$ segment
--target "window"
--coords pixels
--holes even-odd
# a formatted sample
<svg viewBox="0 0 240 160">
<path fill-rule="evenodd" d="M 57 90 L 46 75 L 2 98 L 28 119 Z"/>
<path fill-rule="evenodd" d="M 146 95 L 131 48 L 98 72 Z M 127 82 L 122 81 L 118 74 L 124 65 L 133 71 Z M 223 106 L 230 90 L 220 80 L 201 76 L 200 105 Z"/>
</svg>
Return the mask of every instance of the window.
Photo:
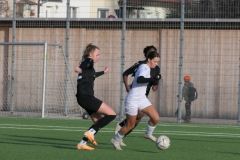
<svg viewBox="0 0 240 160">
<path fill-rule="evenodd" d="M 71 18 L 77 18 L 77 9 L 79 8 L 75 7 L 70 7 L 71 11 Z"/>
<path fill-rule="evenodd" d="M 53 7 L 51 6 L 47 6 L 46 9 L 46 18 L 52 18 L 53 16 Z"/>
<path fill-rule="evenodd" d="M 44 1 L 46 2 L 44 3 L 49 2 L 57 2 L 62 3 L 64 1 L 62 0 L 41 0 Z"/>
<path fill-rule="evenodd" d="M 107 17 L 109 13 L 109 9 L 105 8 L 98 8 L 98 18 L 107 18 Z"/>
</svg>

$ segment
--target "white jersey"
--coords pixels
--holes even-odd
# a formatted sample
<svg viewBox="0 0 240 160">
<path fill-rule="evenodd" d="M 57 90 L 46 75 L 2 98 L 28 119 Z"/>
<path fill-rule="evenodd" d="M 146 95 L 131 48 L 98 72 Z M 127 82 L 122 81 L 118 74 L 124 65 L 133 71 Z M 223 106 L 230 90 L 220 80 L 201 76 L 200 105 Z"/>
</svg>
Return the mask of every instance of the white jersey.
<svg viewBox="0 0 240 160">
<path fill-rule="evenodd" d="M 127 114 L 132 115 L 136 115 L 138 111 L 139 108 L 140 110 L 147 107 L 151 104 L 147 98 L 145 94 L 148 83 L 137 83 L 137 81 L 138 77 L 142 76 L 146 78 L 150 78 L 150 67 L 146 64 L 141 64 L 138 68 L 133 81 L 131 90 L 128 93 L 125 100 L 125 109 Z"/>
</svg>

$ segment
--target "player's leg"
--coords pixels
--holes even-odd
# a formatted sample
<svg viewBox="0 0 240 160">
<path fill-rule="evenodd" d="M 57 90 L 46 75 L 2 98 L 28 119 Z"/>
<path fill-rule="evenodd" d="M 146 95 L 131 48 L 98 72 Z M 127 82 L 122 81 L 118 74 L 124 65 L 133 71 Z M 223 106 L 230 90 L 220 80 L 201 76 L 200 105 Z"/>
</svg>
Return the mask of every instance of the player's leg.
<svg viewBox="0 0 240 160">
<path fill-rule="evenodd" d="M 120 130 L 111 140 L 111 142 L 114 146 L 116 150 L 122 150 L 120 146 L 120 144 L 122 140 L 122 139 L 125 135 L 126 134 L 131 130 L 133 129 L 136 123 L 136 121 L 137 115 L 130 115 L 126 114 L 127 118 L 127 122 L 126 125 L 123 126 Z"/>
<path fill-rule="evenodd" d="M 95 145 L 97 145 L 96 141 L 94 140 L 94 136 L 99 130 L 107 125 L 112 121 L 115 119 L 116 115 L 115 111 L 109 106 L 106 103 L 102 102 L 101 106 L 99 108 L 96 113 L 90 116 L 96 122 L 89 130 L 85 132 L 85 136 Z M 105 115 L 99 119 L 98 115 Z"/>
<path fill-rule="evenodd" d="M 114 146 L 116 150 L 122 150 L 120 146 L 120 144 L 122 140 L 122 139 L 125 135 L 126 134 L 133 128 L 134 128 L 135 124 L 136 124 L 136 120 L 138 112 L 138 105 L 132 101 L 128 101 L 128 98 L 126 98 L 125 101 L 125 109 L 127 120 L 127 121 L 126 125 L 123 126 L 117 134 L 115 134 L 115 135 L 111 140 L 111 142 Z"/>
<path fill-rule="evenodd" d="M 143 112 L 139 110 L 138 109 L 138 114 L 136 120 L 136 122 L 134 128 L 132 128 L 126 135 L 125 133 L 125 137 L 132 132 L 135 127 L 136 129 L 136 127 L 141 120 L 141 119 L 144 115 L 144 112 Z"/>
<path fill-rule="evenodd" d="M 114 135 L 118 133 L 118 132 L 127 122 L 127 118 L 125 119 L 121 122 L 117 123 L 114 131 Z M 126 146 L 126 145 L 123 141 L 123 139 L 120 143 L 121 146 Z"/>
<path fill-rule="evenodd" d="M 152 134 L 159 120 L 159 116 L 155 108 L 151 105 L 147 107 L 141 110 L 150 117 L 150 118 L 147 125 L 147 129 L 144 135 L 144 137 L 150 139 L 155 142 L 156 142 L 156 136 L 155 138 Z"/>
<path fill-rule="evenodd" d="M 136 119 L 136 123 L 133 129 L 130 130 L 124 137 L 125 137 L 132 132 L 132 131 L 138 124 L 141 120 L 141 119 L 144 115 L 144 113 L 139 110 L 138 109 L 138 114 Z M 116 125 L 114 133 L 117 134 L 120 129 L 127 123 L 127 118 L 125 119 L 121 122 L 117 123 L 117 125 Z M 126 146 L 126 145 L 123 141 L 123 139 L 120 143 L 121 146 Z"/>
<path fill-rule="evenodd" d="M 84 134 L 84 136 L 82 140 L 81 140 L 79 144 L 83 145 L 87 143 L 88 140 L 95 145 L 97 145 L 97 143 L 94 138 L 94 135 L 102 128 L 108 124 L 113 120 L 115 119 L 116 115 L 115 111 L 109 106 L 105 103 L 98 99 L 93 96 L 87 97 L 88 99 L 88 103 L 87 108 L 85 105 L 84 109 L 87 111 L 94 123 Z M 104 115 L 106 116 L 101 116 Z M 89 150 L 88 148 L 87 150 Z M 90 100 L 92 101 L 89 101 Z M 79 147 L 78 148 L 79 150 Z"/>
<path fill-rule="evenodd" d="M 87 145 L 88 139 L 85 135 L 83 137 L 77 145 L 77 149 L 84 150 L 93 150 L 95 149 Z M 98 114 L 96 114 L 91 111 L 87 109 L 85 109 L 88 114 L 89 114 L 91 118 L 94 123 L 88 130 L 89 131 L 102 116 Z"/>
<path fill-rule="evenodd" d="M 127 118 L 125 119 L 121 122 L 117 123 L 117 125 L 116 125 L 114 133 L 116 134 L 127 122 Z M 138 110 L 138 113 L 135 126 L 133 129 L 136 127 L 141 120 L 141 119 L 144 115 L 144 113 L 142 111 Z M 128 133 L 129 134 L 132 130 Z M 126 133 L 125 137 L 127 135 Z"/>
</svg>

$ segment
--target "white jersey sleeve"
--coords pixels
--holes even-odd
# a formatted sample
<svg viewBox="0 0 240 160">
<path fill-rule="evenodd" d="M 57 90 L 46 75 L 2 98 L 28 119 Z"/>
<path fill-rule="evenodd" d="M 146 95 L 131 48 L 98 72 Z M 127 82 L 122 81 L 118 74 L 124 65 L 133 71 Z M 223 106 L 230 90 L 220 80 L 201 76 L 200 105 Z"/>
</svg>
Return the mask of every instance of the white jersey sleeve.
<svg viewBox="0 0 240 160">
<path fill-rule="evenodd" d="M 143 64 L 141 65 L 140 65 L 136 73 L 134 78 L 132 87 L 134 88 L 135 87 L 143 86 L 147 86 L 148 83 L 144 84 L 146 83 L 137 83 L 137 78 L 141 76 L 145 77 L 146 78 L 150 78 L 150 67 L 148 65 L 144 64 Z"/>
<path fill-rule="evenodd" d="M 142 109 L 150 105 L 151 105 L 145 94 L 146 94 L 146 90 L 148 83 L 137 83 L 137 81 L 138 77 L 142 76 L 146 78 L 150 78 L 150 68 L 148 65 L 144 64 L 143 64 L 139 66 L 134 78 L 131 90 L 128 93 L 125 99 L 125 110 L 127 114 L 132 115 L 136 115 L 139 108 L 140 110 Z"/>
<path fill-rule="evenodd" d="M 141 66 L 140 64 L 138 71 L 137 70 L 137 75 L 135 76 L 139 77 L 142 76 L 146 78 L 150 78 L 150 69 L 146 64 L 142 64 Z"/>
</svg>

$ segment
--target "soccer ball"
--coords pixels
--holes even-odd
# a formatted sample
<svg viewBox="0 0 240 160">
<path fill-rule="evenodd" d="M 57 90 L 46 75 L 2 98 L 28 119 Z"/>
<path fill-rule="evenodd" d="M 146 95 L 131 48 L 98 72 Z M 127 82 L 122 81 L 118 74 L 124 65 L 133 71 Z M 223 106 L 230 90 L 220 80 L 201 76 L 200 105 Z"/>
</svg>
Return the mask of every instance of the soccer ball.
<svg viewBox="0 0 240 160">
<path fill-rule="evenodd" d="M 164 135 L 162 135 L 158 137 L 156 141 L 156 146 L 161 150 L 166 150 L 168 147 L 169 149 L 169 147 L 171 143 L 170 139 L 166 136 Z"/>
</svg>

